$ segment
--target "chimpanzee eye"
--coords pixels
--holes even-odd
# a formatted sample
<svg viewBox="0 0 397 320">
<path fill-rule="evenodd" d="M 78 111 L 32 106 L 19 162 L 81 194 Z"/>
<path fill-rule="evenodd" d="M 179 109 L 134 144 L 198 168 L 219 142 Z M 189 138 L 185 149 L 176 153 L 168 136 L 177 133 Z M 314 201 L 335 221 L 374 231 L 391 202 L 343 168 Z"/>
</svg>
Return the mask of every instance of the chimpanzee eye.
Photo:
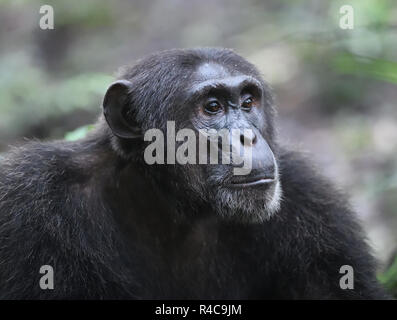
<svg viewBox="0 0 397 320">
<path fill-rule="evenodd" d="M 254 100 L 253 102 L 253 100 L 250 96 L 249 98 L 245 99 L 241 106 L 244 110 L 248 111 L 252 108 Z"/>
<path fill-rule="evenodd" d="M 219 113 L 222 109 L 222 108 L 219 102 L 215 101 L 210 101 L 212 102 L 207 103 L 204 108 L 206 113 L 211 114 L 215 114 Z"/>
</svg>

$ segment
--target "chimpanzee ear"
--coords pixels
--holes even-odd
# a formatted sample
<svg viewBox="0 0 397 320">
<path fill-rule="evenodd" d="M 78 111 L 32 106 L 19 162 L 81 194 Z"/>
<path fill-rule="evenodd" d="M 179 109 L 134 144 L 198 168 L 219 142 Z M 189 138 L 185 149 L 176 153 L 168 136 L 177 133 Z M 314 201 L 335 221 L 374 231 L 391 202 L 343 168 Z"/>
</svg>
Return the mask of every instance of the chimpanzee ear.
<svg viewBox="0 0 397 320">
<path fill-rule="evenodd" d="M 128 111 L 128 94 L 131 89 L 133 85 L 130 81 L 124 80 L 118 80 L 110 85 L 105 95 L 103 103 L 104 115 L 107 122 L 113 133 L 117 136 L 121 138 L 132 139 L 137 138 L 141 136 L 141 131 L 136 123 L 132 123 L 131 119 L 127 119 L 126 114 L 127 109 Z"/>
</svg>

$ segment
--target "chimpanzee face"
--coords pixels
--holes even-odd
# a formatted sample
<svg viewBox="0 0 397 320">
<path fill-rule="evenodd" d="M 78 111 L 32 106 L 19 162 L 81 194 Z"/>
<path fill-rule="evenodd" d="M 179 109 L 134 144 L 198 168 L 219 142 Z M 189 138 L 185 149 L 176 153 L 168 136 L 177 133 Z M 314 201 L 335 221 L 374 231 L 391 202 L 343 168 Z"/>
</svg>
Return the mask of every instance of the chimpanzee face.
<svg viewBox="0 0 397 320">
<path fill-rule="evenodd" d="M 151 135 L 155 129 L 167 139 L 164 144 L 165 150 L 156 154 L 166 154 L 166 159 L 156 158 L 145 163 L 170 165 L 170 179 L 178 179 L 174 186 L 184 186 L 180 192 L 194 194 L 213 206 L 220 215 L 252 222 L 265 220 L 279 208 L 281 189 L 278 174 L 277 158 L 274 151 L 275 145 L 273 137 L 273 107 L 269 90 L 254 67 L 233 52 L 227 59 L 197 59 L 193 61 L 182 61 L 170 56 L 171 61 L 151 61 L 152 71 L 142 70 L 129 80 L 120 80 L 110 87 L 104 99 L 105 116 L 114 134 L 124 140 L 137 140 L 151 141 Z M 178 161 L 178 147 L 190 144 L 182 153 L 192 153 L 192 145 L 195 152 L 185 161 Z M 170 122 L 177 137 L 169 144 Z M 187 140 L 178 135 L 188 131 Z M 142 153 L 146 156 L 151 146 L 148 146 Z M 170 158 L 175 163 L 167 163 Z M 200 142 L 205 141 L 204 149 Z M 170 148 L 171 144 L 177 148 Z"/>
<path fill-rule="evenodd" d="M 192 109 L 191 116 L 191 122 L 196 132 L 231 133 L 223 137 L 227 138 L 226 144 L 220 138 L 221 134 L 216 136 L 214 142 L 221 151 L 230 150 L 237 150 L 241 164 L 232 159 L 228 164 L 222 163 L 222 151 L 218 156 L 218 164 L 208 164 L 202 166 L 200 179 L 205 179 L 206 194 L 221 215 L 236 216 L 248 221 L 261 221 L 267 218 L 279 208 L 281 190 L 278 175 L 278 168 L 277 161 L 269 142 L 271 135 L 267 133 L 271 129 L 269 123 L 273 121 L 271 112 L 272 105 L 268 105 L 266 88 L 262 85 L 262 81 L 251 75 L 231 70 L 219 64 L 206 62 L 198 66 L 192 78 L 191 84 L 187 89 L 188 95 L 185 101 L 186 107 Z M 247 168 L 237 172 L 237 168 Z"/>
</svg>

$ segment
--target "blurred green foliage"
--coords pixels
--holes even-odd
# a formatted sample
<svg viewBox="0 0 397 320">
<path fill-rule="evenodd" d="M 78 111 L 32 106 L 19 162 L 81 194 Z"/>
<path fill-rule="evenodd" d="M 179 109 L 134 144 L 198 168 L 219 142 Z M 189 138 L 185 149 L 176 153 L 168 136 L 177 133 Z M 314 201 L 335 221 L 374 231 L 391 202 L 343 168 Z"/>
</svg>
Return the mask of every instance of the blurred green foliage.
<svg viewBox="0 0 397 320">
<path fill-rule="evenodd" d="M 84 138 L 90 130 L 91 131 L 94 127 L 94 125 L 87 125 L 78 128 L 70 132 L 66 133 L 65 138 L 65 140 L 70 141 L 75 141 Z"/>
<path fill-rule="evenodd" d="M 109 75 L 98 73 L 83 73 L 79 74 L 59 80 L 49 78 L 47 74 L 41 69 L 30 64 L 26 56 L 22 54 L 16 54 L 16 55 L 4 57 L 2 63 L 0 70 L 0 95 L 1 99 L 0 110 L 1 115 L 0 122 L 0 132 L 7 133 L 7 135 L 14 135 L 23 134 L 23 130 L 30 125 L 44 121 L 48 118 L 54 116 L 61 117 L 68 113 L 74 112 L 79 109 L 88 109 L 96 112 L 100 110 L 100 102 L 104 91 L 113 78 Z"/>
<path fill-rule="evenodd" d="M 335 70 L 341 73 L 353 74 L 360 76 L 367 76 L 372 78 L 397 84 L 397 62 L 387 61 L 379 59 L 363 57 L 355 55 L 349 54 L 341 54 L 336 56 L 333 62 Z"/>
<path fill-rule="evenodd" d="M 383 284 L 394 297 L 397 297 L 397 255 L 394 261 L 388 269 L 383 273 L 378 276 L 379 281 Z"/>
</svg>

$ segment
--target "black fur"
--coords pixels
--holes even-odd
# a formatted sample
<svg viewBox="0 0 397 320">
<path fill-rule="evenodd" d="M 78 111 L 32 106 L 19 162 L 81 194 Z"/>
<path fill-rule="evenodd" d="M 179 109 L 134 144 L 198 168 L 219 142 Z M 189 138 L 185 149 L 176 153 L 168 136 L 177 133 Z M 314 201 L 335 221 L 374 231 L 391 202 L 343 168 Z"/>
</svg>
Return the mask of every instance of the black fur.
<svg viewBox="0 0 397 320">
<path fill-rule="evenodd" d="M 188 178 L 186 182 L 168 166 L 148 166 L 140 161 L 142 145 L 137 142 L 116 138 L 101 117 L 95 131 L 86 138 L 76 142 L 31 143 L 24 147 L 12 150 L 1 162 L 0 177 L 0 299 L 68 299 L 169 298 L 316 299 L 374 299 L 387 298 L 375 279 L 375 263 L 365 242 L 363 233 L 343 196 L 313 170 L 311 165 L 299 155 L 275 146 L 272 127 L 268 127 L 270 139 L 278 160 L 283 197 L 279 211 L 268 220 L 261 223 L 246 223 L 221 217 L 203 195 L 197 197 Z M 153 55 L 122 75 L 126 78 L 140 83 L 131 103 L 142 107 L 132 115 L 143 128 L 164 127 L 165 120 L 179 116 L 170 112 L 166 117 L 162 106 L 175 102 L 175 94 L 188 78 L 172 71 L 176 68 L 184 74 L 204 58 L 240 68 L 245 72 L 260 77 L 253 67 L 230 51 L 204 49 L 187 51 L 179 50 Z M 55 268 L 55 290 L 41 290 L 39 286 L 39 267 L 49 264 Z M 355 290 L 342 290 L 339 286 L 339 270 L 342 265 L 351 265 L 355 272 Z M 160 85 L 153 84 L 160 78 Z"/>
</svg>

